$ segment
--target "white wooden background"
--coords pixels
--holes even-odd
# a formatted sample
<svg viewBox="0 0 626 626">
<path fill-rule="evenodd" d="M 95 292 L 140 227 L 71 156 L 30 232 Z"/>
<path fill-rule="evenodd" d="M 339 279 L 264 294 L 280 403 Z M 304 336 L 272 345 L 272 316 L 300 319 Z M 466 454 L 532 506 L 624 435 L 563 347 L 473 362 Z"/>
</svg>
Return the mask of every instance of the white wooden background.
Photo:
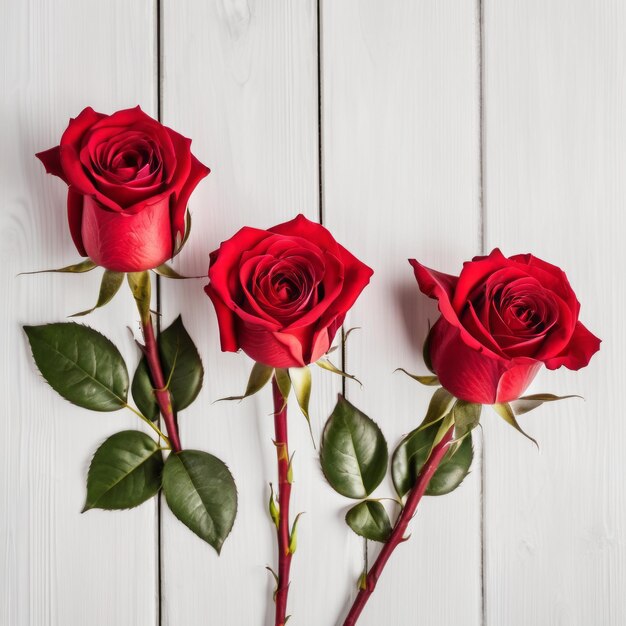
<svg viewBox="0 0 626 626">
<path fill-rule="evenodd" d="M 346 367 L 364 380 L 364 389 L 349 384 L 346 395 L 381 424 L 392 446 L 420 420 L 429 394 L 392 370 L 421 368 L 420 345 L 436 306 L 418 294 L 406 257 L 414 256 L 444 271 L 457 272 L 463 260 L 498 245 L 507 253 L 531 251 L 565 267 L 583 305 L 582 319 L 605 340 L 600 353 L 583 372 L 542 373 L 533 390 L 583 394 L 587 400 L 545 407 L 523 421 L 541 443 L 541 453 L 486 411 L 472 475 L 454 494 L 422 503 L 411 540 L 397 551 L 362 619 L 363 625 L 502 626 L 618 626 L 626 623 L 626 428 L 621 399 L 626 373 L 624 208 L 626 200 L 626 5 L 622 0 L 38 0 L 0 0 L 0 240 L 2 348 L 0 362 L 0 626 L 263 626 L 271 623 L 271 580 L 264 567 L 274 561 L 274 535 L 266 517 L 267 484 L 275 473 L 269 390 L 242 404 L 210 404 L 217 397 L 242 390 L 251 363 L 244 356 L 220 354 L 214 314 L 199 282 L 162 283 L 162 312 L 166 323 L 181 312 L 203 355 L 207 372 L 203 394 L 180 418 L 184 444 L 218 453 L 233 469 L 240 489 L 240 515 L 220 557 L 151 501 L 128 513 L 80 512 L 84 496 L 84 475 L 92 451 L 105 436 L 136 423 L 129 414 L 92 414 L 63 402 L 40 380 L 32 364 L 19 325 L 59 320 L 95 300 L 96 276 L 47 275 L 16 278 L 17 272 L 66 264 L 77 258 L 65 222 L 65 186 L 45 173 L 33 153 L 56 144 L 68 120 L 88 104 L 105 113 L 137 104 L 194 140 L 194 153 L 214 170 L 192 197 L 194 233 L 176 265 L 189 274 L 206 272 L 209 251 L 243 225 L 270 226 L 301 212 L 326 224 L 343 243 L 377 271 L 346 323 L 362 327 L 348 342 Z M 303 419 L 294 411 L 291 421 L 295 466 L 294 511 L 304 510 L 290 596 L 293 626 L 332 626 L 347 609 L 364 556 L 363 544 L 341 521 L 348 503 L 325 485 Z M 136 326 L 131 298 L 124 293 L 88 321 L 119 344 L 130 363 L 136 358 L 125 325 Z M 330 375 L 315 378 L 313 428 L 317 437 L 341 387 Z"/>
</svg>

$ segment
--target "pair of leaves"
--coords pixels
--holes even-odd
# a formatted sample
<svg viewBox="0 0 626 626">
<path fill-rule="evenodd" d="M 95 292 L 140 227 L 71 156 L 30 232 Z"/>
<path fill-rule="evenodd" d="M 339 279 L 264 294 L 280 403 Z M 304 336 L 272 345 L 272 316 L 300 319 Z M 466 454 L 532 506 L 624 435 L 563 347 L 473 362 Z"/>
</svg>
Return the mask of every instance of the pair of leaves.
<svg viewBox="0 0 626 626">
<path fill-rule="evenodd" d="M 323 472 L 330 485 L 339 493 L 350 498 L 359 499 L 368 497 L 382 481 L 386 473 L 388 464 L 388 447 L 382 432 L 376 423 L 350 403 L 340 394 L 337 403 L 325 426 L 322 438 L 320 457 Z M 391 523 L 387 513 L 381 503 L 375 500 L 365 500 L 351 508 L 346 515 L 346 522 L 355 533 L 375 541 L 385 541 L 391 533 Z"/>
<path fill-rule="evenodd" d="M 396 448 L 392 458 L 392 478 L 398 497 L 403 498 L 413 486 L 434 445 L 439 426 L 436 422 L 423 429 L 416 429 L 407 435 Z M 429 482 L 425 492 L 426 495 L 436 496 L 448 494 L 459 486 L 469 472 L 473 457 L 471 435 L 462 439 L 458 448 L 451 447 L 446 454 Z"/>
<path fill-rule="evenodd" d="M 454 425 L 455 439 L 428 484 L 425 494 L 435 496 L 448 494 L 459 486 L 467 475 L 473 459 L 473 450 L 470 432 L 478 425 L 482 407 L 480 405 L 458 400 L 443 388 L 439 388 L 433 394 L 425 417 L 421 425 L 406 436 L 397 447 L 392 458 L 392 479 L 398 496 L 402 498 L 408 493 L 415 483 L 420 472 L 434 447 L 438 444 L 449 429 Z"/>
<path fill-rule="evenodd" d="M 125 363 L 119 351 L 111 341 L 95 330 L 80 324 L 70 322 L 24 327 L 29 341 L 35 362 L 46 381 L 65 399 L 83 408 L 98 411 L 113 411 L 127 406 L 129 378 Z M 180 317 L 159 337 L 159 348 L 166 378 L 170 378 L 170 388 L 175 409 L 180 410 L 189 405 L 197 396 L 202 386 L 203 370 L 199 354 Z M 154 420 L 158 415 L 158 407 L 144 358 L 138 366 L 132 385 L 133 398 L 144 415 Z"/>
<path fill-rule="evenodd" d="M 218 458 L 205 452 L 194 450 L 186 450 L 169 455 L 164 464 L 161 449 L 148 435 L 139 431 L 123 431 L 107 439 L 97 450 L 90 465 L 87 481 L 87 498 L 83 512 L 94 508 L 117 510 L 136 507 L 155 495 L 163 488 L 168 505 L 176 517 L 199 537 L 208 543 L 219 553 L 225 540 L 232 528 L 237 510 L 237 492 L 233 477 L 225 464 Z"/>
<path fill-rule="evenodd" d="M 173 408 L 177 412 L 187 407 L 195 400 L 201 389 L 204 373 L 202 363 L 197 348 L 184 326 L 180 315 L 170 326 L 161 333 L 158 339 L 158 345 L 162 367 L 165 379 L 169 382 L 169 389 L 172 399 Z M 134 375 L 131 389 L 133 398 L 137 406 L 144 415 L 153 421 L 157 419 L 159 414 L 159 408 L 155 397 L 153 384 L 151 380 L 145 356 L 140 362 Z"/>
<path fill-rule="evenodd" d="M 457 441 L 457 445 L 451 446 L 429 483 L 426 491 L 426 495 L 444 495 L 455 489 L 463 480 L 469 471 L 473 456 L 470 423 L 474 428 L 480 415 L 479 409 L 477 416 L 475 405 L 461 403 L 444 390 L 439 388 L 433 396 L 424 423 L 404 438 L 394 452 L 392 459 L 392 479 L 398 495 L 402 498 L 410 491 L 433 448 L 454 423 L 456 417 L 459 421 L 461 429 L 465 429 Z M 320 457 L 323 473 L 330 484 L 339 494 L 356 499 L 369 497 L 385 476 L 388 464 L 388 450 L 386 441 L 378 425 L 341 396 L 324 429 Z M 385 541 L 391 531 L 391 524 L 384 506 L 378 500 L 366 500 L 349 509 L 345 521 L 358 534 L 375 541 Z"/>
</svg>

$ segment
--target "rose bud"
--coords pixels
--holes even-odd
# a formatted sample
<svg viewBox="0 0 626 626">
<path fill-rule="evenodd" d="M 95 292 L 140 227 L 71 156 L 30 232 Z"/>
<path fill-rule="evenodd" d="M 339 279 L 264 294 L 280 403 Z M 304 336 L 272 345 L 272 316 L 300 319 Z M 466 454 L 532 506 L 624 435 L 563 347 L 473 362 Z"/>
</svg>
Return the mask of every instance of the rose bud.
<svg viewBox="0 0 626 626">
<path fill-rule="evenodd" d="M 437 300 L 441 316 L 432 328 L 429 338 L 429 353 L 433 369 L 443 387 L 458 398 L 470 402 L 486 404 L 502 403 L 517 399 L 526 389 L 542 365 L 553 370 L 563 365 L 570 369 L 577 370 L 587 365 L 592 355 L 599 350 L 600 341 L 578 321 L 580 306 L 563 270 L 529 254 L 517 255 L 507 258 L 497 248 L 487 257 L 477 257 L 465 263 L 459 277 L 448 275 L 430 269 L 410 259 L 421 292 Z"/>
<path fill-rule="evenodd" d="M 36 155 L 43 163 L 48 173 L 58 176 L 68 185 L 68 215 L 70 230 L 75 245 L 81 255 L 90 257 L 96 264 L 117 272 L 137 272 L 157 267 L 175 255 L 184 239 L 187 204 L 190 195 L 198 183 L 210 170 L 199 162 L 190 152 L 191 140 L 164 126 L 143 112 L 140 107 L 119 111 L 109 116 L 86 107 L 77 118 L 71 120 L 58 146 Z"/>
<path fill-rule="evenodd" d="M 327 352 L 348 311 L 369 281 L 373 271 L 338 244 L 326 228 L 299 215 L 295 219 L 266 230 L 244 227 L 210 255 L 209 285 L 204 289 L 212 301 L 218 317 L 222 351 L 234 352 L 241 349 L 257 362 L 276 368 L 302 367 L 316 361 Z"/>
</svg>

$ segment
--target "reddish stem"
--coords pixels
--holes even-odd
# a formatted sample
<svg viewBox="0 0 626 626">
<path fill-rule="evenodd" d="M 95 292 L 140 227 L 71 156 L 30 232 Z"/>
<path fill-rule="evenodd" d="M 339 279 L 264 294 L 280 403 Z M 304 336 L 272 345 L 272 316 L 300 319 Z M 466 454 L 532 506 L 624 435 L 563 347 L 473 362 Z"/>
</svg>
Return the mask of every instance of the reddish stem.
<svg viewBox="0 0 626 626">
<path fill-rule="evenodd" d="M 276 608 L 275 615 L 275 626 L 284 626 L 286 619 L 287 601 L 289 585 L 289 577 L 292 555 L 290 548 L 289 507 L 291 491 L 291 484 L 289 480 L 289 462 L 287 416 L 287 409 L 286 402 L 279 388 L 275 376 L 272 381 L 274 408 L 275 444 L 277 453 L 278 471 L 278 491 L 279 521 L 277 529 L 278 549 L 278 574 L 277 589 L 275 599 Z"/>
<path fill-rule="evenodd" d="M 408 525 L 415 513 L 419 502 L 427 488 L 429 482 L 445 455 L 453 435 L 454 427 L 451 427 L 440 442 L 433 448 L 418 477 L 397 520 L 390 537 L 383 547 L 378 557 L 366 576 L 364 587 L 359 591 L 347 617 L 344 622 L 344 626 L 354 626 L 371 595 L 374 591 L 377 583 L 388 560 L 397 546 L 406 541 L 405 535 Z"/>
<path fill-rule="evenodd" d="M 179 452 L 181 447 L 176 419 L 172 405 L 170 392 L 165 388 L 166 384 L 161 365 L 158 348 L 151 319 L 146 322 L 142 322 L 142 326 L 145 344 L 144 348 L 144 352 L 155 390 L 154 393 L 166 426 L 167 433 L 173 452 Z"/>
</svg>

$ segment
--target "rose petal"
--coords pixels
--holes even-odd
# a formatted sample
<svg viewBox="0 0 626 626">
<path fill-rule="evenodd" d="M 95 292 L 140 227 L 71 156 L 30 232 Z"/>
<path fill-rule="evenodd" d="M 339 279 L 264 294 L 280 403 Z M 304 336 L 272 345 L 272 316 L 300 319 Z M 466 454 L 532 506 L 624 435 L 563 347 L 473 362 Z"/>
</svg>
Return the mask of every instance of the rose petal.
<svg viewBox="0 0 626 626">
<path fill-rule="evenodd" d="M 237 326 L 239 341 L 244 352 L 255 361 L 277 368 L 302 367 L 306 365 L 303 356 L 302 343 L 292 334 L 269 331 L 263 328 L 239 321 Z"/>
<path fill-rule="evenodd" d="M 35 154 L 43 164 L 47 173 L 54 175 L 62 179 L 67 184 L 69 184 L 61 164 L 60 155 L 60 147 L 56 146 L 52 148 Z"/>
<path fill-rule="evenodd" d="M 189 174 L 180 191 L 175 198 L 173 198 L 171 209 L 171 215 L 173 230 L 172 232 L 174 241 L 178 238 L 182 239 L 185 234 L 185 220 L 188 202 L 191 194 L 199 182 L 210 173 L 210 169 L 204 165 L 192 154 Z"/>
<path fill-rule="evenodd" d="M 461 337 L 460 331 L 441 316 L 431 330 L 430 339 L 430 354 L 433 367 L 443 387 L 456 397 L 465 401 L 486 404 L 509 401 L 518 397 L 522 394 L 538 370 L 541 364 L 531 359 L 516 359 L 510 360 L 499 357 L 487 350 L 479 351 L 467 345 Z"/>
<path fill-rule="evenodd" d="M 578 370 L 586 366 L 589 362 L 591 358 L 600 348 L 601 340 L 594 335 L 581 323 L 577 321 L 574 331 L 568 345 L 559 356 L 546 360 L 545 363 L 548 368 L 553 370 L 558 368 L 563 365 L 569 369 L 574 370 Z"/>
<path fill-rule="evenodd" d="M 235 317 L 230 308 L 226 306 L 217 292 L 213 288 L 211 283 L 203 288 L 211 300 L 214 306 L 217 317 L 220 336 L 221 348 L 222 352 L 236 352 L 240 349 L 237 340 L 236 324 Z"/>
<path fill-rule="evenodd" d="M 78 251 L 81 256 L 88 256 L 84 246 L 82 238 L 82 221 L 84 196 L 70 186 L 68 190 L 67 206 L 68 212 L 68 219 L 71 237 Z"/>
</svg>

